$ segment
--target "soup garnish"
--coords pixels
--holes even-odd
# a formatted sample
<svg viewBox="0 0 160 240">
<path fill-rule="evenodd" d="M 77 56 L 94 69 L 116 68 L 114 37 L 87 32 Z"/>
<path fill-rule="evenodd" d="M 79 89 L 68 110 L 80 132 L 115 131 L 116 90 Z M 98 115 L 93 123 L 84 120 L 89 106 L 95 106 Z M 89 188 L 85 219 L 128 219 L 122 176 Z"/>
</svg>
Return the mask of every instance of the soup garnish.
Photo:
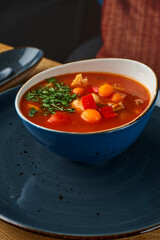
<svg viewBox="0 0 160 240">
<path fill-rule="evenodd" d="M 40 106 L 39 107 L 32 104 L 27 105 L 32 109 L 29 112 L 29 116 L 32 117 L 40 110 L 43 110 L 43 114 L 44 116 L 50 113 L 54 114 L 58 111 L 63 111 L 74 112 L 74 109 L 69 107 L 71 102 L 76 98 L 76 94 L 72 94 L 71 91 L 72 91 L 70 87 L 68 85 L 64 85 L 64 83 L 59 83 L 59 81 L 54 77 L 47 80 L 48 83 L 44 85 L 36 87 L 29 91 L 28 91 L 26 95 L 24 96 L 27 101 L 32 102 L 38 102 Z"/>
<path fill-rule="evenodd" d="M 74 132 L 88 132 L 99 131 L 109 129 L 123 125 L 133 120 L 143 112 L 149 103 L 150 95 L 148 90 L 142 85 L 133 79 L 120 75 L 108 73 L 90 72 L 86 73 L 68 74 L 50 78 L 44 80 L 30 88 L 22 97 L 20 103 L 20 108 L 24 116 L 34 123 L 44 127 L 56 130 Z"/>
</svg>

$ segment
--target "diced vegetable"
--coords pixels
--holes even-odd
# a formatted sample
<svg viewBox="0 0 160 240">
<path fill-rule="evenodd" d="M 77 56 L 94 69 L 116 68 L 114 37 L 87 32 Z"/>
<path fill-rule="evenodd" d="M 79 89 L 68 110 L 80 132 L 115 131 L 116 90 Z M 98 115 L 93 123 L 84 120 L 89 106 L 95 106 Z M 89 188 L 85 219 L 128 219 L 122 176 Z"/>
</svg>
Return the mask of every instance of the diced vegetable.
<svg viewBox="0 0 160 240">
<path fill-rule="evenodd" d="M 53 83 L 51 82 L 46 84 L 45 83 L 45 87 L 53 87 Z"/>
<path fill-rule="evenodd" d="M 100 96 L 104 97 L 108 97 L 112 95 L 114 91 L 113 87 L 112 86 L 108 84 L 105 84 L 100 87 L 98 93 L 99 91 Z"/>
<path fill-rule="evenodd" d="M 111 101 L 116 102 L 122 101 L 125 97 L 126 95 L 122 93 L 116 92 L 114 93 L 113 94 L 111 98 Z"/>
<path fill-rule="evenodd" d="M 73 89 L 73 93 L 78 94 L 82 94 L 83 93 L 85 89 L 80 87 L 77 87 Z"/>
<path fill-rule="evenodd" d="M 101 101 L 101 100 L 98 94 L 92 93 L 92 95 L 96 104 L 100 103 Z"/>
<path fill-rule="evenodd" d="M 82 85 L 86 86 L 88 83 L 88 79 L 87 78 L 83 78 L 82 75 L 83 74 L 77 74 L 71 85 L 71 86 L 75 87 L 80 86 L 84 86 Z"/>
<path fill-rule="evenodd" d="M 108 106 L 111 106 L 114 112 L 116 111 L 116 112 L 121 110 L 125 108 L 124 104 L 121 102 L 117 102 L 119 103 L 110 103 L 112 104 Z"/>
<path fill-rule="evenodd" d="M 93 97 L 92 94 L 88 94 L 90 95 L 83 96 L 81 99 L 84 110 L 89 109 L 97 109 L 97 106 Z"/>
<path fill-rule="evenodd" d="M 85 90 L 89 93 L 98 93 L 99 89 L 99 87 L 90 87 Z"/>
<path fill-rule="evenodd" d="M 55 114 L 50 117 L 47 121 L 49 123 L 56 125 L 67 125 L 71 123 L 71 118 L 69 114 L 64 112 L 56 112 Z"/>
<path fill-rule="evenodd" d="M 140 105 L 144 103 L 143 102 L 141 99 L 135 99 L 135 101 L 136 105 Z"/>
<path fill-rule="evenodd" d="M 111 118 L 116 116 L 118 115 L 114 112 L 113 111 L 112 107 L 110 106 L 104 106 L 106 107 L 101 107 L 99 110 L 102 115 L 106 118 Z"/>
<path fill-rule="evenodd" d="M 100 113 L 96 110 L 94 109 L 89 109 L 85 110 L 85 111 L 81 113 L 81 118 L 89 123 L 95 123 L 99 121 L 100 121 L 101 117 Z"/>
<path fill-rule="evenodd" d="M 85 110 L 84 109 L 82 105 L 81 99 L 77 99 L 75 100 L 71 103 L 71 107 L 77 111 L 77 112 L 81 112 Z"/>
<path fill-rule="evenodd" d="M 30 104 L 29 102 L 28 107 L 28 108 L 32 109 L 33 108 L 38 111 L 39 110 L 41 109 L 37 106 L 33 104 Z"/>
</svg>

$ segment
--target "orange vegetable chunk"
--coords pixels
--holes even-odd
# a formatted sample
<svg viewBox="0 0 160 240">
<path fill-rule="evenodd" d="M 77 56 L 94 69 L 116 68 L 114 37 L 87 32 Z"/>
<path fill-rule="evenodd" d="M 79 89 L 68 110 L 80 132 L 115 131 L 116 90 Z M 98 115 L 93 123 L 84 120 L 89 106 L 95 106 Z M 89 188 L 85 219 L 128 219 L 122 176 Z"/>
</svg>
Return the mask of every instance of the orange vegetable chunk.
<svg viewBox="0 0 160 240">
<path fill-rule="evenodd" d="M 29 103 L 28 106 L 28 108 L 35 108 L 33 109 L 38 110 L 41 109 L 37 106 Z"/>
<path fill-rule="evenodd" d="M 111 98 L 112 103 L 113 102 L 117 102 L 121 101 L 125 98 L 125 94 L 120 93 L 117 92 L 113 93 L 113 94 Z"/>
<path fill-rule="evenodd" d="M 73 89 L 73 93 L 80 94 L 82 94 L 84 92 L 84 88 L 77 87 Z"/>
<path fill-rule="evenodd" d="M 81 118 L 89 123 L 95 123 L 99 121 L 100 121 L 101 117 L 100 113 L 96 110 L 94 109 L 89 109 L 85 110 L 83 113 L 82 111 Z"/>
<path fill-rule="evenodd" d="M 99 89 L 99 91 L 98 91 L 100 96 L 104 97 L 108 97 L 113 94 L 114 90 L 114 89 L 111 85 L 107 84 L 102 85 Z"/>
</svg>

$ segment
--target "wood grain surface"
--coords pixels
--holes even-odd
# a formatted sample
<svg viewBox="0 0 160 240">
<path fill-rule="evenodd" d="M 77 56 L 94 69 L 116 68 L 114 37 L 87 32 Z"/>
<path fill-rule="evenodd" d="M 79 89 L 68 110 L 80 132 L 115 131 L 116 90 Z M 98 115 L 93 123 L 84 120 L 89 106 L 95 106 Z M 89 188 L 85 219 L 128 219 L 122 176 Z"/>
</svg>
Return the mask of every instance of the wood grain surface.
<svg viewBox="0 0 160 240">
<path fill-rule="evenodd" d="M 0 220 L 0 240 L 54 240 L 55 238 L 49 236 L 45 236 L 27 231 L 14 226 Z M 44 58 L 43 58 L 39 64 L 37 66 L 23 81 L 24 82 L 34 75 L 46 69 L 59 65 L 60 63 Z M 146 233 L 145 233 L 131 237 L 121 238 L 123 240 L 160 240 L 160 229 L 159 229 Z M 7 85 L 0 89 L 1 92 L 11 87 L 19 84 L 18 80 L 14 82 L 11 83 L 13 84 L 7 84 Z M 4 44 L 0 43 L 0 52 L 6 51 L 11 49 L 13 48 Z"/>
</svg>

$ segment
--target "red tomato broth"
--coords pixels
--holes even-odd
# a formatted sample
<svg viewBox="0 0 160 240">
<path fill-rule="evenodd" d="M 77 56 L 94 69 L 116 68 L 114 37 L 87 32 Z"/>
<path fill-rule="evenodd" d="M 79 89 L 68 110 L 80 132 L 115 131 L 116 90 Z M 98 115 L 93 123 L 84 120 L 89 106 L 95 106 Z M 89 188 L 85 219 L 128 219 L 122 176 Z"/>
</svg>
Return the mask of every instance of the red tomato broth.
<svg viewBox="0 0 160 240">
<path fill-rule="evenodd" d="M 82 73 L 84 79 L 87 76 L 89 84 L 85 89 L 84 93 L 77 97 L 82 97 L 90 93 L 90 87 L 99 87 L 105 83 L 109 84 L 113 86 L 116 85 L 115 92 L 120 92 L 126 95 L 123 101 L 125 108 L 122 110 L 117 112 L 116 116 L 111 118 L 107 118 L 102 117 L 100 121 L 93 124 L 89 123 L 85 121 L 81 118 L 81 112 L 76 111 L 73 113 L 66 113 L 70 116 L 71 120 L 69 124 L 54 124 L 47 121 L 52 115 L 50 114 L 44 117 L 42 110 L 37 112 L 34 117 L 29 117 L 28 114 L 28 106 L 27 108 L 28 103 L 38 106 L 40 106 L 38 102 L 30 102 L 25 99 L 25 93 L 21 99 L 20 104 L 20 108 L 22 113 L 27 119 L 36 124 L 50 129 L 62 131 L 73 132 L 92 132 L 106 130 L 123 125 L 131 121 L 141 114 L 145 110 L 149 103 L 150 98 L 150 94 L 148 90 L 142 85 L 133 79 L 128 77 L 116 74 L 95 72 L 90 73 Z M 71 84 L 77 73 L 71 74 L 67 74 L 59 76 L 56 76 L 56 80 L 57 78 L 62 84 L 62 82 L 70 86 L 72 89 Z M 133 105 L 136 99 L 140 99 L 142 102 L 142 104 L 136 106 L 137 111 L 136 114 Z M 43 86 L 48 83 L 47 79 L 33 86 L 31 89 L 35 88 L 39 85 Z M 103 98 L 99 96 L 103 104 L 111 99 L 111 97 L 107 97 Z M 116 90 L 120 88 L 123 91 Z M 86 91 L 88 87 L 88 92 Z"/>
</svg>

